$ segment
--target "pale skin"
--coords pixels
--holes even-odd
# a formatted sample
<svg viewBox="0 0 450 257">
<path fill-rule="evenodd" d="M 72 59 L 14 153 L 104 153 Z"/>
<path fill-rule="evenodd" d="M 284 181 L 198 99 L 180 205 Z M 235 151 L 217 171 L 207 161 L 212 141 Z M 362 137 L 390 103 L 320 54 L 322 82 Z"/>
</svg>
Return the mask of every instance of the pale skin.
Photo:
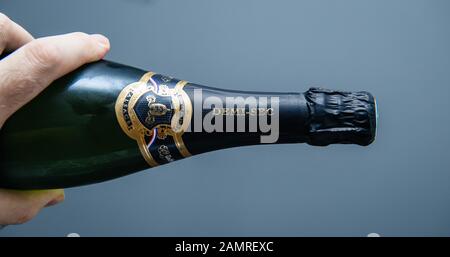
<svg viewBox="0 0 450 257">
<path fill-rule="evenodd" d="M 23 28 L 5 15 L 0 12 L 0 53 L 12 53 L 0 61 L 0 129 L 11 115 L 36 96 L 56 79 L 84 64 L 102 59 L 110 48 L 109 40 L 104 36 L 97 34 L 90 35 L 78 32 L 35 39 Z M 63 202 L 65 197 L 63 189 L 25 191 L 0 189 L 0 225 L 20 224 L 29 221 L 38 214 L 41 209 Z"/>
</svg>

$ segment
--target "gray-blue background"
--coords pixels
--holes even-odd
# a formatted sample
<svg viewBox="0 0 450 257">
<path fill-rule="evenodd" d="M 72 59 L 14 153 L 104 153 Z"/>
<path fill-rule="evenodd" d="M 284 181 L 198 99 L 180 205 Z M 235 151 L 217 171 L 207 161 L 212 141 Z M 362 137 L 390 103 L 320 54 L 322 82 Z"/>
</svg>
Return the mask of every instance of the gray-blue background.
<svg viewBox="0 0 450 257">
<path fill-rule="evenodd" d="M 62 236 L 75 232 L 83 236 L 117 235 L 163 236 L 364 236 L 373 232 L 386 236 L 443 235 L 450 236 L 450 114 L 450 1 L 444 0 L 342 0 L 280 1 L 258 0 L 183 0 L 37 1 L 1 0 L 0 9 L 37 37 L 76 31 L 106 34 L 113 44 L 108 59 L 155 71 L 202 84 L 232 89 L 255 90 L 303 91 L 313 84 L 338 89 L 371 91 L 378 99 L 380 120 L 377 141 L 371 146 L 338 145 L 324 148 L 300 145 L 257 146 L 224 150 L 202 155 L 105 183 L 66 190 L 65 204 L 46 209 L 28 224 L 8 227 L 0 233 L 7 236 L 40 235 Z"/>
</svg>

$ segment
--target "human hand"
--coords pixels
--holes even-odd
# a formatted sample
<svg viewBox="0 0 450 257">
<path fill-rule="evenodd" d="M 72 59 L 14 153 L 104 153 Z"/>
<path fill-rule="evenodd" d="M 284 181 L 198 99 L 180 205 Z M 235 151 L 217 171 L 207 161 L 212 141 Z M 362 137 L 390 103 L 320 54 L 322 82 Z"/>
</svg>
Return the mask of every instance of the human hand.
<svg viewBox="0 0 450 257">
<path fill-rule="evenodd" d="M 0 130 L 4 123 L 11 115 L 37 95 L 56 79 L 86 63 L 102 59 L 108 51 L 110 46 L 107 38 L 99 34 L 90 35 L 79 32 L 35 39 L 24 29 L 0 12 L 0 55 L 4 52 L 12 53 L 0 61 Z M 0 189 L 0 225 L 21 224 L 33 218 L 42 208 L 60 203 L 64 200 L 64 193 L 63 189 L 25 191 Z"/>
</svg>

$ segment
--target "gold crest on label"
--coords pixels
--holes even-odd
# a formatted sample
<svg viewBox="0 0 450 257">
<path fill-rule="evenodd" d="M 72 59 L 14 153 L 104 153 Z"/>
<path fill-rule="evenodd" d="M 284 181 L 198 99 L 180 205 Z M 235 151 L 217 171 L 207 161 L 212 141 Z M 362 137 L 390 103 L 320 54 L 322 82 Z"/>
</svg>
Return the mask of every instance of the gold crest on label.
<svg viewBox="0 0 450 257">
<path fill-rule="evenodd" d="M 185 157 L 190 155 L 185 146 L 182 139 L 182 135 L 186 130 L 191 122 L 192 112 L 192 104 L 190 98 L 183 89 L 187 82 L 177 80 L 172 84 L 158 84 L 152 78 L 155 74 L 150 72 L 143 75 L 140 81 L 131 84 L 125 87 L 119 95 L 115 105 L 116 115 L 121 128 L 129 137 L 137 141 L 142 154 L 147 161 L 152 166 L 157 166 L 158 164 L 154 159 L 150 152 L 155 139 L 164 140 L 169 136 L 172 138 L 181 155 Z"/>
</svg>

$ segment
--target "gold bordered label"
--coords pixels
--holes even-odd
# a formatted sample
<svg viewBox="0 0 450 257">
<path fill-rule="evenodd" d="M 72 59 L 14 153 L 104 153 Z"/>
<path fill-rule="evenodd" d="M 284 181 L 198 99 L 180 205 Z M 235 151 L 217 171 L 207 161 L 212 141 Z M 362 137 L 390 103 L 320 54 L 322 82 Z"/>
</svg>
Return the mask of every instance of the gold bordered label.
<svg viewBox="0 0 450 257">
<path fill-rule="evenodd" d="M 116 102 L 115 109 L 117 118 L 121 128 L 128 136 L 137 142 L 140 150 L 144 158 L 151 167 L 164 163 L 170 162 L 179 158 L 187 157 L 191 155 L 185 145 L 182 136 L 188 127 L 192 116 L 192 104 L 190 98 L 183 89 L 187 82 L 151 72 L 147 72 L 139 81 L 128 85 L 121 91 Z"/>
</svg>

